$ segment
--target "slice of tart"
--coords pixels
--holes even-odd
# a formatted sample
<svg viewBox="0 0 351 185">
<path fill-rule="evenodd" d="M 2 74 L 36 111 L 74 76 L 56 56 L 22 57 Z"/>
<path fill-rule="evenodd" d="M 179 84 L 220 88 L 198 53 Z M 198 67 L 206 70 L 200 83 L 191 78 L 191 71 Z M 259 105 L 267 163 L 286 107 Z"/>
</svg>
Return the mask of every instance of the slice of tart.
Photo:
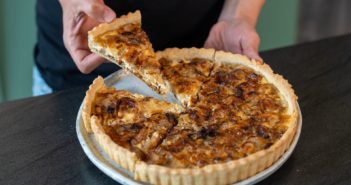
<svg viewBox="0 0 351 185">
<path fill-rule="evenodd" d="M 90 87 L 87 93 L 83 108 L 83 118 L 87 132 L 93 132 L 97 140 L 101 145 L 110 155 L 113 159 L 121 162 L 124 158 L 128 159 L 120 164 L 127 169 L 132 169 L 136 161 L 142 159 L 147 158 L 147 153 L 151 150 L 157 147 L 166 135 L 177 123 L 177 116 L 181 109 L 180 106 L 137 94 L 132 94 L 128 91 L 111 88 L 105 86 L 102 78 L 98 77 Z"/>
<path fill-rule="evenodd" d="M 132 13 L 130 13 L 117 19 L 110 23 L 103 23 L 96 27 L 88 33 L 88 42 L 90 50 L 128 70 L 134 74 L 145 82 L 158 93 L 165 94 L 168 92 L 163 81 L 160 71 L 160 65 L 157 60 L 151 44 L 147 35 L 141 28 L 141 15 L 139 11 Z"/>
<path fill-rule="evenodd" d="M 156 53 L 158 59 L 161 66 L 161 71 L 165 82 L 168 88 L 172 90 L 173 93 L 180 102 L 186 107 L 190 107 L 197 98 L 197 94 L 200 89 L 201 85 L 207 80 L 213 68 L 214 62 L 213 64 L 215 50 L 211 49 L 201 49 L 195 48 L 185 49 L 171 48 L 164 51 L 160 51 Z"/>
</svg>

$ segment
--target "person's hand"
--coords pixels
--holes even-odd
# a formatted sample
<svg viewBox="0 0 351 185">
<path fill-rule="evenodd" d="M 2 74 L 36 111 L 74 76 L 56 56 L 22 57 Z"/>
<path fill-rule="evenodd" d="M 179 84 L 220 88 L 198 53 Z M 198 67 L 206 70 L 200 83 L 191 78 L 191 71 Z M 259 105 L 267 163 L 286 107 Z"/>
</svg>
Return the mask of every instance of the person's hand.
<svg viewBox="0 0 351 185">
<path fill-rule="evenodd" d="M 87 36 L 87 32 L 99 24 L 103 22 L 109 22 L 113 20 L 116 16 L 115 12 L 107 6 L 105 5 L 103 0 L 59 0 L 63 11 L 63 38 L 64 44 L 78 68 L 81 72 L 86 74 L 91 72 L 106 60 L 93 53 L 91 53 L 88 47 Z"/>
<path fill-rule="evenodd" d="M 212 28 L 206 41 L 203 47 L 209 48 L 213 48 L 217 50 L 222 50 L 245 55 L 252 59 L 262 62 L 262 58 L 258 55 L 258 50 L 260 42 L 260 39 L 256 31 L 254 26 L 243 20 L 239 19 L 232 20 L 221 20 L 216 23 Z"/>
</svg>

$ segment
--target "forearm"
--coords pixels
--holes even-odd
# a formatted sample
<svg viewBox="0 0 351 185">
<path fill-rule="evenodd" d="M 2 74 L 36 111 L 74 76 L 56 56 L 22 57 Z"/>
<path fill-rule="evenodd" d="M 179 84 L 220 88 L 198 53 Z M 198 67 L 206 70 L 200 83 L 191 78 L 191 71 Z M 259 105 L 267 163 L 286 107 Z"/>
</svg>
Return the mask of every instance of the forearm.
<svg viewBox="0 0 351 185">
<path fill-rule="evenodd" d="M 257 22 L 258 17 L 263 6 L 265 2 L 265 0 L 225 0 L 222 11 L 219 18 L 219 21 L 239 19 L 247 21 L 251 26 L 255 27 Z"/>
</svg>

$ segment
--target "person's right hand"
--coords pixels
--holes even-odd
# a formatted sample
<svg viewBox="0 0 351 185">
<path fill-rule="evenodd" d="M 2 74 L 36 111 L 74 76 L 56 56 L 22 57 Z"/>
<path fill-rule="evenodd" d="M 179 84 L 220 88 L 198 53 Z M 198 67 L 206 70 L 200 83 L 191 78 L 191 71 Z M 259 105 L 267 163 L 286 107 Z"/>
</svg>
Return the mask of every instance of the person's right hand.
<svg viewBox="0 0 351 185">
<path fill-rule="evenodd" d="M 59 0 L 63 11 L 63 38 L 64 44 L 66 48 L 70 54 L 76 65 L 81 72 L 86 74 L 91 72 L 105 61 L 103 58 L 91 52 L 89 48 L 88 49 L 87 32 L 94 27 L 103 22 L 111 22 L 116 16 L 115 12 L 107 6 L 105 5 L 103 0 Z"/>
</svg>

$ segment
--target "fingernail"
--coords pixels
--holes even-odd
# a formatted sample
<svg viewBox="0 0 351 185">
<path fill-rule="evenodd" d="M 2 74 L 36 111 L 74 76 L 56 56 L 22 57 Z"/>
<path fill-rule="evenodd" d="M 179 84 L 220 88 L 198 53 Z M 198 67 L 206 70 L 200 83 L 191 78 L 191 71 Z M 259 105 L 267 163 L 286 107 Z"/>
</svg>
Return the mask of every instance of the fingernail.
<svg viewBox="0 0 351 185">
<path fill-rule="evenodd" d="M 262 59 L 255 58 L 254 60 L 257 62 L 255 63 L 262 64 L 264 63 Z"/>
<path fill-rule="evenodd" d="M 256 55 L 254 56 L 249 57 L 250 59 L 255 61 L 255 62 L 259 64 L 263 64 L 263 59 L 260 57 Z"/>
<path fill-rule="evenodd" d="M 255 60 L 257 63 L 262 64 L 264 63 L 262 58 L 256 53 L 250 53 L 252 54 L 248 54 L 247 57 L 248 55 L 251 60 Z"/>
</svg>

